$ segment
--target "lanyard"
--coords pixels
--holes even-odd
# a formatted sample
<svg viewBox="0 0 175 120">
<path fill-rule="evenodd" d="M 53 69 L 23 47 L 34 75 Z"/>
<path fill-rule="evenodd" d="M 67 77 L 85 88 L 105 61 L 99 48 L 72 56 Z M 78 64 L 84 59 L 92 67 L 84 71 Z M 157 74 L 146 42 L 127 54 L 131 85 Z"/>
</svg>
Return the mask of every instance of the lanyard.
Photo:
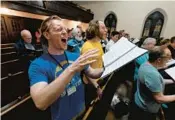
<svg viewBox="0 0 175 120">
<path fill-rule="evenodd" d="M 64 69 L 62 65 L 61 66 L 60 62 L 58 62 L 56 58 L 48 52 L 49 56 L 59 65 L 62 69 Z M 66 58 L 67 63 L 69 64 L 68 58 L 65 52 L 64 53 L 64 54 Z"/>
<path fill-rule="evenodd" d="M 63 66 L 59 63 L 61 62 L 58 62 L 56 58 L 48 52 L 49 56 L 62 68 L 64 70 Z M 69 66 L 69 64 L 68 58 L 65 51 L 64 54 L 66 58 L 66 60 Z M 73 84 L 71 82 L 71 80 L 69 84 Z"/>
</svg>

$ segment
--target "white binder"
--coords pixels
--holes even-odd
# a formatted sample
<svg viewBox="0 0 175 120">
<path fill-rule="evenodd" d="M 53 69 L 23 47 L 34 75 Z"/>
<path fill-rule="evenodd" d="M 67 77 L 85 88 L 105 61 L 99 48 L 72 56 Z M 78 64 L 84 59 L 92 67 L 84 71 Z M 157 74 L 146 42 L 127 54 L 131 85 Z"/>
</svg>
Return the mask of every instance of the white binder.
<svg viewBox="0 0 175 120">
<path fill-rule="evenodd" d="M 173 67 L 172 67 L 168 69 L 165 70 L 165 72 L 175 80 L 175 66 Z"/>
<path fill-rule="evenodd" d="M 140 56 L 147 52 L 147 50 L 140 48 L 126 39 L 126 38 L 123 37 L 113 45 L 110 49 L 110 51 L 109 51 L 102 56 L 104 64 L 105 70 L 102 75 L 101 78 L 104 78 L 105 77 L 116 70 L 117 70 L 128 63 Z"/>
</svg>

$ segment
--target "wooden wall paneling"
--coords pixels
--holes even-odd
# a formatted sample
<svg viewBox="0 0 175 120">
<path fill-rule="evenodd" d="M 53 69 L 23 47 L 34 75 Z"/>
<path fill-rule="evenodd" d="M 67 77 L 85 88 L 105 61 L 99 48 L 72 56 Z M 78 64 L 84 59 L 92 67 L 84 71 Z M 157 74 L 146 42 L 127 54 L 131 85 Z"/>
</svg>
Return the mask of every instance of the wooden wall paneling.
<svg viewBox="0 0 175 120">
<path fill-rule="evenodd" d="M 9 83 L 9 79 L 10 80 L 8 77 L 7 75 L 7 78 L 2 80 L 1 78 L 1 107 L 2 107 L 9 103 L 13 101 L 12 97 L 12 93 L 13 91 L 11 89 L 12 84 Z"/>
<path fill-rule="evenodd" d="M 41 2 L 35 1 L 30 1 L 26 2 L 20 1 L 3 1 L 1 5 L 11 9 L 21 11 L 37 14 L 43 15 L 47 15 L 49 16 L 54 14 L 57 15 L 62 18 L 72 20 L 86 22 L 86 23 L 90 22 L 93 18 L 94 14 L 90 12 L 90 11 L 86 9 L 82 9 L 82 8 L 70 2 L 66 1 L 39 1 Z M 82 12 L 83 12 L 82 16 L 84 17 L 79 17 L 79 13 Z"/>
<path fill-rule="evenodd" d="M 35 33 L 38 29 L 38 27 L 39 29 L 42 22 L 42 20 L 35 19 L 25 18 L 24 19 L 24 28 L 30 31 L 32 35 L 32 42 L 35 43 L 36 43 L 36 40 Z"/>
<path fill-rule="evenodd" d="M 24 30 L 24 19 L 20 17 L 12 16 L 5 16 L 5 21 L 7 26 L 8 34 L 9 32 L 10 41 L 14 43 L 18 38 L 19 40 L 20 32 L 23 28 Z"/>
<path fill-rule="evenodd" d="M 28 1 L 28 3 L 34 6 L 44 8 L 44 4 L 43 1 Z"/>
<path fill-rule="evenodd" d="M 1 16 L 1 44 L 6 43 L 10 43 L 9 36 L 8 35 L 7 26 L 6 25 L 4 16 Z"/>
</svg>

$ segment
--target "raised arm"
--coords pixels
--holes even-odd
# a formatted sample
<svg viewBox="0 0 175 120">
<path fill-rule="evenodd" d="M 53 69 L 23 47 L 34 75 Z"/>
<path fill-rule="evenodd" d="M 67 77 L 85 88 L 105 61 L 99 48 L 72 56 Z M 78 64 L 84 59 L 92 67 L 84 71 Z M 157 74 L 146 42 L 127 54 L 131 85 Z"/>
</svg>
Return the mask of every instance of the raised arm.
<svg viewBox="0 0 175 120">
<path fill-rule="evenodd" d="M 97 56 L 97 54 L 95 54 L 99 51 L 95 49 L 87 52 L 82 55 L 73 63 L 66 69 L 65 69 L 63 73 L 49 84 L 46 82 L 39 82 L 31 86 L 30 92 L 36 106 L 38 108 L 42 110 L 44 110 L 49 106 L 57 99 L 58 99 L 60 95 L 61 95 L 65 88 L 68 83 L 69 83 L 76 72 L 80 72 L 85 66 L 91 64 L 91 63 L 97 61 L 95 60 L 88 61 L 89 58 L 92 58 Z"/>
</svg>

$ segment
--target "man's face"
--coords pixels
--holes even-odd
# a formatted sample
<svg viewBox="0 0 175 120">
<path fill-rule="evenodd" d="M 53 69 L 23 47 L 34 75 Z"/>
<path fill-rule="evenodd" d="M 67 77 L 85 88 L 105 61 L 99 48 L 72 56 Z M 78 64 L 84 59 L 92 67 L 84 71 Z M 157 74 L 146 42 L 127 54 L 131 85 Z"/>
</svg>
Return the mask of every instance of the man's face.
<svg viewBox="0 0 175 120">
<path fill-rule="evenodd" d="M 146 47 L 147 47 L 148 50 L 150 50 L 154 48 L 156 44 L 156 42 L 150 42 L 152 43 L 148 43 Z"/>
<path fill-rule="evenodd" d="M 171 42 L 171 46 L 175 49 L 175 40 L 172 44 Z"/>
<path fill-rule="evenodd" d="M 31 43 L 32 41 L 32 37 L 31 33 L 27 32 L 29 33 L 27 33 L 23 36 L 23 40 L 27 43 Z"/>
<path fill-rule="evenodd" d="M 103 22 L 99 21 L 99 27 L 100 35 L 100 39 L 106 40 L 107 36 L 107 30 L 105 24 Z"/>
<path fill-rule="evenodd" d="M 55 49 L 66 50 L 67 48 L 67 43 L 68 35 L 66 29 L 63 24 L 62 21 L 58 20 L 52 20 L 51 23 L 49 30 L 46 34 L 47 34 L 48 43 L 49 42 L 52 46 L 53 47 L 57 48 Z"/>
<path fill-rule="evenodd" d="M 166 64 L 171 58 L 172 60 L 171 55 L 171 53 L 169 49 L 167 48 L 165 48 L 164 51 L 164 53 L 162 57 L 161 56 L 161 61 L 160 59 L 159 65 L 162 67 L 166 66 Z"/>
<path fill-rule="evenodd" d="M 80 41 L 84 38 L 82 38 L 82 34 L 81 29 L 78 28 L 77 31 L 77 33 L 75 37 L 76 40 Z"/>
<path fill-rule="evenodd" d="M 119 38 L 119 34 L 112 36 L 112 40 L 115 42 L 117 42 Z"/>
</svg>

